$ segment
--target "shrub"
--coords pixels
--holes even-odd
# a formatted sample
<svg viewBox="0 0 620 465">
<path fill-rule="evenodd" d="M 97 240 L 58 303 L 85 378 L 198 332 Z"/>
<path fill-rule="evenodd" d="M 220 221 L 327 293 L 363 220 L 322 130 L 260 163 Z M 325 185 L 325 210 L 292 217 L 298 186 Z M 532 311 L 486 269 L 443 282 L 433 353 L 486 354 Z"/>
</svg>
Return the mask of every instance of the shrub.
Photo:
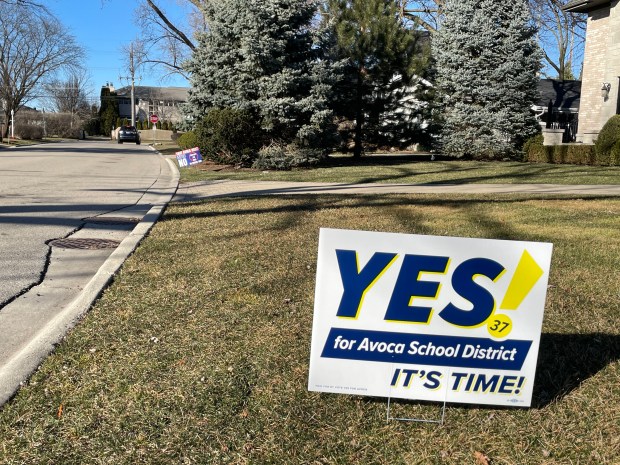
<svg viewBox="0 0 620 465">
<path fill-rule="evenodd" d="M 614 115 L 606 123 L 601 130 L 595 143 L 597 161 L 601 164 L 611 164 L 611 152 L 615 145 L 620 139 L 620 115 Z"/>
<path fill-rule="evenodd" d="M 34 124 L 22 124 L 16 127 L 16 131 L 22 139 L 29 140 L 37 140 L 42 139 L 43 135 L 43 129 L 41 126 Z"/>
<path fill-rule="evenodd" d="M 614 145 L 611 150 L 610 155 L 610 164 L 616 166 L 620 166 L 620 140 L 618 140 Z"/>
<path fill-rule="evenodd" d="M 94 117 L 84 123 L 83 128 L 85 132 L 89 135 L 94 135 L 99 134 L 100 130 L 100 118 L 98 117 Z"/>
<path fill-rule="evenodd" d="M 296 167 L 304 167 L 313 166 L 319 163 L 324 157 L 323 152 L 319 150 L 310 148 L 304 148 L 293 144 L 285 145 L 275 142 L 260 149 L 257 157 L 252 166 L 253 168 L 263 170 L 289 170 Z"/>
<path fill-rule="evenodd" d="M 197 137 L 196 133 L 192 131 L 188 131 L 178 137 L 178 144 L 180 148 L 184 150 L 189 148 L 193 148 L 199 146 Z"/>
<path fill-rule="evenodd" d="M 544 139 L 542 134 L 538 134 L 528 139 L 523 145 L 524 161 L 543 162 L 550 162 L 547 160 L 543 160 L 546 156 L 543 143 Z"/>
<path fill-rule="evenodd" d="M 76 119 L 75 115 L 71 115 L 70 113 L 48 113 L 46 116 L 46 130 L 48 136 L 66 138 L 77 138 L 81 137 L 82 123 L 80 120 Z"/>
<path fill-rule="evenodd" d="M 593 165 L 598 164 L 594 146 L 585 144 L 566 144 L 551 146 L 543 146 L 543 135 L 538 135 L 531 138 L 525 143 L 523 148 L 525 156 L 525 161 L 543 163 L 570 164 Z"/>
<path fill-rule="evenodd" d="M 263 134 L 258 125 L 257 120 L 250 112 L 246 111 L 227 108 L 228 109 L 212 109 L 197 126 L 196 133 L 203 156 L 215 162 L 245 166 L 251 166 L 257 154 L 258 150 L 263 144 Z"/>
</svg>

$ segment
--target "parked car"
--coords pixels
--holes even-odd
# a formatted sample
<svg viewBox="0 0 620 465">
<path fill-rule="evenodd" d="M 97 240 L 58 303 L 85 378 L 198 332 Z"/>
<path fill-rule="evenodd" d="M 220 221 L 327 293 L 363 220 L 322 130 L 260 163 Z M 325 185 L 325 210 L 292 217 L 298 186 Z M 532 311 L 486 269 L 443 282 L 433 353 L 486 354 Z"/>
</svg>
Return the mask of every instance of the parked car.
<svg viewBox="0 0 620 465">
<path fill-rule="evenodd" d="M 141 141 L 140 140 L 140 134 L 134 126 L 121 126 L 118 131 L 117 142 L 120 144 L 124 142 L 134 142 L 139 145 Z"/>
</svg>

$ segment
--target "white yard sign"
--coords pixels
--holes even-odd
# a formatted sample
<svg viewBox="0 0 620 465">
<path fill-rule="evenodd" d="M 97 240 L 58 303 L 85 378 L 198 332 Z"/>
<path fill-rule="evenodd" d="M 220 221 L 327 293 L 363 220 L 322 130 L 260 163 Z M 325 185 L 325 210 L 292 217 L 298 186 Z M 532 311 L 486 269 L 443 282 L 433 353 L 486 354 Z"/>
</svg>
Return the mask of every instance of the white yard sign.
<svg viewBox="0 0 620 465">
<path fill-rule="evenodd" d="M 448 402 L 500 405 L 530 406 L 532 395 L 552 250 L 552 244 L 526 242 L 427 236 L 324 229 L 320 233 L 309 381 L 309 390 L 314 391 Z"/>
</svg>

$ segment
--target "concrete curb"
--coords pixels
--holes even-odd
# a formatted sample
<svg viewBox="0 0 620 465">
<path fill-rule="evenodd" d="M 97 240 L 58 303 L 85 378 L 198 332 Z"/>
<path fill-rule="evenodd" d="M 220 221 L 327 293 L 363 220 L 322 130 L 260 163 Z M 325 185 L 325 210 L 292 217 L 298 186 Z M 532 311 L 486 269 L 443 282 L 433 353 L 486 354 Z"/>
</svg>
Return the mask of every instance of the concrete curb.
<svg viewBox="0 0 620 465">
<path fill-rule="evenodd" d="M 64 338 L 69 331 L 76 326 L 111 282 L 113 278 L 129 256 L 134 252 L 162 215 L 166 207 L 174 196 L 178 187 L 179 172 L 173 162 L 159 154 L 168 164 L 172 175 L 168 186 L 163 187 L 169 191 L 163 198 L 160 205 L 153 206 L 131 232 L 105 261 L 76 298 L 64 308 L 25 346 L 0 368 L 1 389 L 0 394 L 0 407 L 14 396 L 18 390 L 38 368 L 45 359 Z"/>
</svg>

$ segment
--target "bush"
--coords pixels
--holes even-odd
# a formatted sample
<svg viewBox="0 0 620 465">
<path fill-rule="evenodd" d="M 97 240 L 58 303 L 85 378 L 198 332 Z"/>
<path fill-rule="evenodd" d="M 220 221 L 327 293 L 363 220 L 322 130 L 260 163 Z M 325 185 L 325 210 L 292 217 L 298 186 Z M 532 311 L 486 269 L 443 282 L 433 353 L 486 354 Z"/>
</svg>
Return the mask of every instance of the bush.
<svg viewBox="0 0 620 465">
<path fill-rule="evenodd" d="M 83 128 L 85 132 L 89 135 L 94 135 L 99 134 L 100 130 L 100 118 L 98 117 L 94 117 L 84 123 Z"/>
<path fill-rule="evenodd" d="M 203 157 L 219 163 L 231 164 L 245 166 L 251 166 L 259 149 L 263 144 L 264 137 L 255 117 L 248 111 L 229 109 L 215 109 L 208 112 L 202 121 L 197 125 L 196 132 Z"/>
<path fill-rule="evenodd" d="M 192 131 L 189 131 L 179 136 L 177 141 L 180 148 L 184 150 L 189 148 L 193 148 L 199 146 L 197 137 L 196 133 Z"/>
<path fill-rule="evenodd" d="M 620 166 L 620 140 L 615 143 L 615 144 L 612 148 L 610 154 L 610 164 L 616 166 Z"/>
<path fill-rule="evenodd" d="M 263 170 L 288 170 L 298 167 L 307 167 L 317 165 L 324 157 L 324 153 L 320 150 L 309 148 L 304 148 L 293 144 L 285 145 L 278 143 L 273 143 L 260 149 L 257 157 L 252 166 L 253 168 Z"/>
<path fill-rule="evenodd" d="M 614 115 L 606 123 L 601 130 L 595 143 L 597 162 L 600 164 L 605 165 L 612 164 L 611 155 L 612 150 L 616 144 L 620 139 L 620 115 Z"/>
<path fill-rule="evenodd" d="M 38 140 L 42 139 L 43 135 L 43 129 L 41 126 L 34 124 L 22 124 L 16 127 L 16 132 L 22 139 L 27 140 Z"/>
<path fill-rule="evenodd" d="M 525 143 L 523 148 L 525 156 L 525 161 L 543 163 L 569 164 L 593 165 L 598 164 L 595 154 L 595 149 L 593 145 L 579 144 L 566 144 L 551 146 L 543 146 L 543 135 L 538 135 L 531 138 Z"/>
<path fill-rule="evenodd" d="M 543 158 L 546 157 L 545 147 L 543 146 L 544 139 L 542 134 L 538 134 L 528 139 L 524 144 L 522 149 L 523 153 L 523 160 L 533 162 L 543 162 Z M 546 159 L 544 162 L 548 162 Z"/>
</svg>

